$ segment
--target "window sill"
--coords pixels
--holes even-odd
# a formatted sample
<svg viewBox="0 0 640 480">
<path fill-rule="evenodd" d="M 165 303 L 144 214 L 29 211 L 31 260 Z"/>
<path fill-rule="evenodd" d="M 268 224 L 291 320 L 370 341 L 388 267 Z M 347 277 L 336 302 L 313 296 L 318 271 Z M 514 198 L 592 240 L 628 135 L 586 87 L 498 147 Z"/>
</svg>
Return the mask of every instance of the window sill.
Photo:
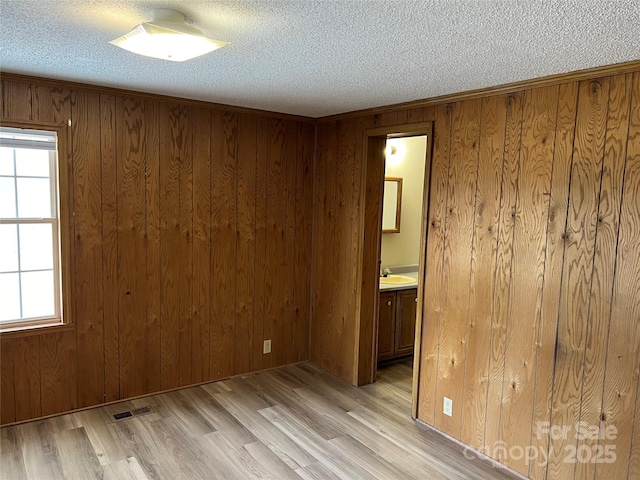
<svg viewBox="0 0 640 480">
<path fill-rule="evenodd" d="M 40 335 L 45 335 L 53 333 L 61 333 L 75 330 L 75 324 L 62 323 L 58 321 L 52 321 L 48 323 L 40 323 L 32 325 L 21 325 L 0 327 L 0 339 L 5 339 L 16 338 Z"/>
</svg>

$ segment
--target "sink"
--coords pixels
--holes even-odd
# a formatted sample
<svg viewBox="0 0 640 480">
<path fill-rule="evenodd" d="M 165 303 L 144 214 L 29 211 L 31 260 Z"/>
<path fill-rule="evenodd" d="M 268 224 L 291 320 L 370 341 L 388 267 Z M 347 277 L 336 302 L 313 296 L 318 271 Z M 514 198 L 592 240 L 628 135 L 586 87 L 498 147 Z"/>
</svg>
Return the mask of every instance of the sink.
<svg viewBox="0 0 640 480">
<path fill-rule="evenodd" d="M 407 276 L 399 275 L 389 275 L 386 277 L 380 277 L 380 284 L 391 284 L 398 285 L 416 283 L 417 281 L 415 278 Z"/>
</svg>

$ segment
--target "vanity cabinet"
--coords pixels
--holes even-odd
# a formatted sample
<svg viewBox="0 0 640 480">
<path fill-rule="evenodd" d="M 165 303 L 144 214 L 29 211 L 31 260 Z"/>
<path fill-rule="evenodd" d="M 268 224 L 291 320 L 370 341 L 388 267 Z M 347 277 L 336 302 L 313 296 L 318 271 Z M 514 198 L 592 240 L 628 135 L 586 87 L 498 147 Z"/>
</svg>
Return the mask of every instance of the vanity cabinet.
<svg viewBox="0 0 640 480">
<path fill-rule="evenodd" d="M 380 291 L 378 342 L 378 361 L 391 359 L 413 354 L 417 300 L 417 289 L 393 291 Z"/>
</svg>

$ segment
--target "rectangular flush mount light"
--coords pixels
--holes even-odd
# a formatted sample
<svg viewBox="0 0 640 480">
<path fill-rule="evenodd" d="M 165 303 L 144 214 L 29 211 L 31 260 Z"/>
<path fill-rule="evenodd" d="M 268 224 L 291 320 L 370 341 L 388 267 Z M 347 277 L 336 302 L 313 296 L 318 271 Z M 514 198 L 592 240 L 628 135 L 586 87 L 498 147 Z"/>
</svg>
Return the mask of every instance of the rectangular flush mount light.
<svg viewBox="0 0 640 480">
<path fill-rule="evenodd" d="M 114 45 L 137 54 L 160 59 L 174 61 L 185 61 L 210 52 L 229 44 L 228 42 L 219 41 L 207 38 L 200 30 L 186 24 L 184 15 L 175 11 L 162 9 L 155 12 L 153 21 L 140 24 L 128 33 L 110 42 Z"/>
</svg>

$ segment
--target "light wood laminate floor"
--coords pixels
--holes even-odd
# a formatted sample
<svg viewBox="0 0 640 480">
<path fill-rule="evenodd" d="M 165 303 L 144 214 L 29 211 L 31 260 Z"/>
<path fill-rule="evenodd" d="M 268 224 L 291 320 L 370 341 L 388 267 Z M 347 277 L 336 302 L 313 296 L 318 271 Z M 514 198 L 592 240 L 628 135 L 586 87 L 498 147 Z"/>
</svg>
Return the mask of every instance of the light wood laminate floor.
<svg viewBox="0 0 640 480">
<path fill-rule="evenodd" d="M 506 479 L 515 478 L 478 460 L 468 461 L 459 447 L 410 418 L 411 365 L 408 361 L 380 369 L 378 383 L 360 388 L 350 386 L 308 363 L 250 375 L 5 428 L 1 429 L 1 478 L 9 480 L 90 479 L 241 479 L 260 478 L 283 479 Z M 114 422 L 109 417 L 114 413 L 150 405 L 155 412 Z"/>
</svg>

